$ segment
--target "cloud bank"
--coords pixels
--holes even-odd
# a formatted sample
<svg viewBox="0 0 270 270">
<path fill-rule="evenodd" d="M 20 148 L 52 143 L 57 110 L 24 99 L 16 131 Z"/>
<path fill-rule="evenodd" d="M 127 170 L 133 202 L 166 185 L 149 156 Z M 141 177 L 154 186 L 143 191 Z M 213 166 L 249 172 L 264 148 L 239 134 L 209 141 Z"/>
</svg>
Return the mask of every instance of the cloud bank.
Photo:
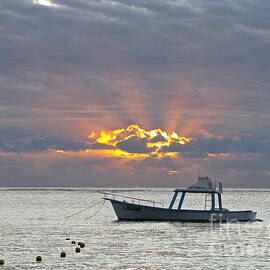
<svg viewBox="0 0 270 270">
<path fill-rule="evenodd" d="M 195 165 L 199 156 L 204 158 L 205 173 L 216 176 L 225 175 L 226 179 L 235 178 L 237 183 L 229 182 L 227 184 L 238 186 L 269 186 L 269 170 L 264 162 L 269 159 L 270 123 L 270 81 L 269 76 L 270 14 L 270 2 L 266 0 L 223 0 L 219 1 L 207 0 L 137 0 L 96 1 L 80 0 L 9 0 L 0 2 L 0 142 L 1 156 L 0 173 L 4 176 L 0 185 L 49 185 L 46 179 L 52 178 L 60 185 L 76 185 L 73 179 L 82 179 L 79 185 L 162 185 L 169 170 L 177 170 L 178 174 L 169 176 L 168 185 L 176 185 L 194 180 L 196 173 Z M 197 139 L 185 145 L 175 144 L 161 148 L 164 153 L 173 152 L 178 153 L 178 160 L 169 158 L 162 160 L 148 158 L 136 162 L 126 161 L 118 157 L 101 157 L 106 151 L 116 149 L 133 153 L 149 153 L 150 148 L 146 146 L 147 141 L 133 137 L 112 147 L 86 138 L 92 132 L 108 131 L 123 128 L 130 124 L 137 124 L 146 129 L 159 128 Z M 69 153 L 69 159 L 60 154 L 47 151 L 61 149 Z M 51 156 L 57 165 L 53 166 L 45 154 Z M 87 174 L 93 176 L 87 183 Z M 88 149 L 92 150 L 87 154 L 83 153 Z"/>
</svg>

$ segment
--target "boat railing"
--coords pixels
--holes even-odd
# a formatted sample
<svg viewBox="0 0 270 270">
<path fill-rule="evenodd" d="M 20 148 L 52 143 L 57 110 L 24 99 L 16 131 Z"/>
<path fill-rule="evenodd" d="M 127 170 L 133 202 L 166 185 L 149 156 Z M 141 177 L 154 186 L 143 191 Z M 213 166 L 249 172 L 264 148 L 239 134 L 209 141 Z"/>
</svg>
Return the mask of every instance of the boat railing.
<svg viewBox="0 0 270 270">
<path fill-rule="evenodd" d="M 120 195 L 116 193 L 102 192 L 98 192 L 101 193 L 104 197 L 104 198 L 108 199 L 112 199 L 116 200 L 119 199 L 123 201 L 124 202 L 130 202 L 134 204 L 143 205 L 147 204 L 153 206 L 153 207 L 158 206 L 160 206 L 164 208 L 164 203 L 159 202 L 157 201 L 151 200 L 147 200 L 139 198 L 122 195 Z"/>
</svg>

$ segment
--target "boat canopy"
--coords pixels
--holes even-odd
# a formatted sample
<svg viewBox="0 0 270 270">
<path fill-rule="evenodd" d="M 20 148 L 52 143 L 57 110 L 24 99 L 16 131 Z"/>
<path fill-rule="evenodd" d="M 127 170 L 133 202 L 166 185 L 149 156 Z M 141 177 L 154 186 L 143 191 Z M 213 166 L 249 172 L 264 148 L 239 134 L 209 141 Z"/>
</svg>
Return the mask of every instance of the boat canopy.
<svg viewBox="0 0 270 270">
<path fill-rule="evenodd" d="M 174 193 L 175 192 L 179 192 L 196 193 L 223 193 L 222 183 L 220 182 L 214 181 L 214 184 L 212 181 L 208 176 L 204 177 L 199 177 L 197 182 L 192 185 L 186 189 L 175 189 Z"/>
<path fill-rule="evenodd" d="M 179 193 L 182 193 L 177 209 L 180 210 L 182 207 L 185 197 L 187 193 L 202 193 L 206 194 L 205 201 L 205 208 L 206 210 L 207 196 L 209 194 L 211 194 L 211 210 L 215 210 L 216 209 L 216 205 L 215 196 L 217 193 L 218 199 L 219 210 L 222 210 L 222 200 L 221 196 L 222 192 L 222 184 L 223 183 L 215 181 L 214 184 L 208 176 L 207 176 L 205 177 L 199 177 L 197 182 L 186 189 L 175 189 L 174 192 L 175 192 L 173 197 L 169 206 L 169 209 L 172 209 L 177 198 Z"/>
</svg>

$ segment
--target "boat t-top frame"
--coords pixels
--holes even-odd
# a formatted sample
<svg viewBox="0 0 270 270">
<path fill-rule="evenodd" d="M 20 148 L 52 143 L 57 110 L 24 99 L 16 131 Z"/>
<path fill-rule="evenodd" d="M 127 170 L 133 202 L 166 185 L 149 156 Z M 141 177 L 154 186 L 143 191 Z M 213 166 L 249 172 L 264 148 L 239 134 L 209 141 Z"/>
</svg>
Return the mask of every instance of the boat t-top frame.
<svg viewBox="0 0 270 270">
<path fill-rule="evenodd" d="M 216 194 L 218 198 L 218 208 L 219 210 L 223 210 L 222 203 L 222 195 L 223 191 L 222 184 L 223 183 L 215 181 L 213 186 L 212 182 L 209 177 L 198 177 L 198 182 L 186 189 L 175 189 L 174 191 L 174 195 L 169 206 L 169 209 L 173 209 L 176 200 L 180 192 L 181 196 L 177 209 L 181 210 L 187 193 L 196 193 L 205 194 L 205 209 L 206 211 L 208 197 L 210 194 L 211 198 L 211 211 L 216 210 Z"/>
</svg>

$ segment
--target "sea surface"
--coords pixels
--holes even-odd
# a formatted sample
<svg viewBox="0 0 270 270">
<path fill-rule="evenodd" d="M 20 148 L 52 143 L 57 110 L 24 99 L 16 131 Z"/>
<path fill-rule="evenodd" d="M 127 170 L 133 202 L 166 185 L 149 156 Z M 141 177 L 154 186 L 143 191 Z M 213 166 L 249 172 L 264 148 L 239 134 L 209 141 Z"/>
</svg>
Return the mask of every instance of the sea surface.
<svg viewBox="0 0 270 270">
<path fill-rule="evenodd" d="M 39 189 L 31 188 L 0 188 L 0 259 L 5 259 L 5 264 L 0 269 L 61 269 L 144 269 L 151 270 L 196 269 L 242 270 L 251 269 L 270 269 L 270 190 L 226 190 L 224 196 L 224 207 L 235 210 L 242 209 L 250 209 L 258 212 L 258 216 L 263 222 L 218 225 L 174 222 L 118 222 L 109 201 L 102 205 L 102 195 L 97 192 L 101 189 L 59 188 L 43 188 Z M 151 188 L 142 189 L 102 189 L 109 192 L 114 191 L 129 196 L 159 201 L 168 205 L 171 198 L 173 189 Z M 71 244 L 71 240 L 84 242 L 86 246 L 79 253 L 75 253 L 75 245 Z M 201 207 L 201 198 L 192 198 L 186 207 Z M 39 263 L 34 260 L 39 254 L 44 260 Z M 59 258 L 62 251 L 67 253 L 67 258 Z"/>
</svg>

